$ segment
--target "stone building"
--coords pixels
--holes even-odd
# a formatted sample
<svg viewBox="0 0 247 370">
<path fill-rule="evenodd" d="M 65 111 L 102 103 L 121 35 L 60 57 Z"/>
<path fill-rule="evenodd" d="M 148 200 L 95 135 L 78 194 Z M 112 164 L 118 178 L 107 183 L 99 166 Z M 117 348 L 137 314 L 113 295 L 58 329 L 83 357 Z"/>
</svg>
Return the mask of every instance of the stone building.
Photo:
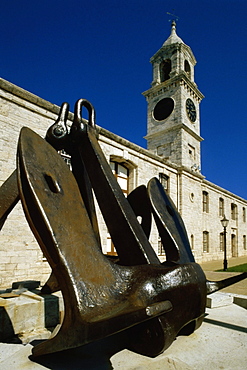
<svg viewBox="0 0 247 370">
<path fill-rule="evenodd" d="M 147 100 L 148 107 L 147 130 L 147 141 L 148 149 L 144 149 L 104 129 L 99 127 L 99 142 L 125 194 L 142 184 L 146 184 L 151 177 L 158 177 L 177 207 L 185 223 L 193 252 L 197 262 L 218 259 L 223 259 L 223 238 L 221 220 L 225 214 L 229 221 L 227 232 L 227 258 L 238 256 L 247 255 L 247 246 L 246 242 L 247 226 L 246 217 L 247 201 L 220 187 L 206 180 L 200 171 L 201 156 L 200 151 L 200 123 L 199 106 L 203 96 L 194 81 L 195 58 L 191 50 L 176 33 L 175 23 L 173 23 L 170 36 L 151 59 L 153 70 L 153 80 L 150 89 L 143 93 Z M 34 95 L 0 78 L 0 186 L 16 168 L 16 150 L 19 133 L 22 126 L 27 126 L 44 137 L 47 129 L 57 118 L 59 107 Z M 32 279 L 40 280 L 44 283 L 50 272 L 50 268 L 28 226 L 19 202 L 7 219 L 0 233 L 0 288 L 8 287 L 13 281 Z M 101 233 L 103 252 L 110 254 L 115 253 L 113 246 L 100 212 L 98 218 Z M 153 227 L 150 241 L 162 261 L 166 258 L 155 226 Z M 74 119 L 71 112 L 69 119 Z"/>
</svg>

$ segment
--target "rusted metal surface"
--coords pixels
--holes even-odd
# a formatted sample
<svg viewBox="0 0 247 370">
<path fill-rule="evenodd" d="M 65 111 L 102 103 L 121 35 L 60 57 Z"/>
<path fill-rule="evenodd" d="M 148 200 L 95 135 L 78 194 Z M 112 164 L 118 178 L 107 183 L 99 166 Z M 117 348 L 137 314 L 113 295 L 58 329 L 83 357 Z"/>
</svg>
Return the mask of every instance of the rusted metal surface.
<svg viewBox="0 0 247 370">
<path fill-rule="evenodd" d="M 80 158 L 74 158 L 73 153 L 68 150 L 76 162 L 77 160 L 83 161 L 100 208 L 113 242 L 117 249 L 118 255 L 123 265 L 132 265 L 146 263 L 159 263 L 159 260 L 149 242 L 132 209 L 128 201 L 125 197 L 119 185 L 114 176 L 110 167 L 98 142 L 93 120 L 89 111 L 89 121 L 93 123 L 89 125 L 82 123 L 80 108 L 83 102 L 80 99 L 76 104 L 74 121 L 68 138 L 69 144 L 73 148 L 77 148 Z M 128 252 L 131 248 L 131 253 Z"/>
<path fill-rule="evenodd" d="M 156 180 L 151 181 L 148 190 L 145 186 L 136 189 L 128 197 L 129 202 L 127 202 L 112 172 L 98 143 L 93 120 L 90 113 L 93 112 L 93 107 L 89 112 L 89 120 L 92 124 L 86 125 L 82 122 L 81 112 L 84 101 L 80 100 L 76 103 L 75 112 L 75 118 L 70 132 L 69 139 L 73 143 L 72 147 L 77 148 L 81 159 L 84 163 L 103 216 L 111 236 L 118 255 L 120 264 L 130 266 L 134 265 L 149 264 L 160 265 L 160 261 L 155 253 L 148 240 L 151 224 L 151 211 L 157 219 L 159 213 L 154 209 L 157 202 L 165 203 L 163 211 L 170 218 L 166 221 L 170 223 L 170 231 L 157 224 L 167 255 L 167 265 L 176 260 L 180 259 L 180 252 L 184 262 L 194 262 L 183 223 L 170 198 L 163 193 L 165 200 L 159 199 L 160 191 L 155 195 Z M 163 316 L 152 320 L 135 329 L 135 335 L 130 334 L 128 345 L 129 348 L 145 355 L 155 356 L 163 351 L 170 344 L 169 340 L 173 341 L 172 336 L 167 335 L 167 323 Z M 170 211 L 173 211 L 173 218 L 166 210 L 166 203 L 169 203 Z M 142 216 L 142 228 L 137 221 L 136 216 Z M 176 255 L 175 259 L 170 258 L 172 250 Z M 179 236 L 176 227 L 180 227 Z M 154 204 L 151 204 L 151 199 Z"/>
<path fill-rule="evenodd" d="M 52 274 L 44 288 L 48 291 L 62 290 L 65 306 L 65 317 L 59 330 L 49 340 L 33 348 L 34 357 L 80 346 L 121 331 L 126 332 L 126 348 L 148 356 L 156 356 L 167 348 L 180 333 L 191 333 L 201 325 L 205 312 L 206 294 L 232 284 L 232 280 L 226 279 L 221 282 L 207 282 L 201 267 L 195 263 L 183 222 L 172 201 L 156 178 L 151 179 L 147 186 L 142 185 L 125 198 L 98 143 L 94 108 L 88 100 L 81 99 L 75 105 L 74 120 L 70 130 L 67 125 L 67 119 L 69 107 L 67 103 L 62 104 L 57 121 L 50 127 L 44 140 L 28 128 L 23 128 L 19 137 L 17 170 L 18 188 L 17 190 L 16 170 L 0 189 L 0 226 L 20 197 L 29 224 L 52 269 Z M 116 263 L 102 254 L 99 231 L 94 202 L 93 191 L 95 195 L 118 255 L 118 259 Z M 161 264 L 148 239 L 150 234 L 152 215 L 158 229 L 166 254 L 166 262 Z M 57 152 L 63 149 L 71 156 L 72 172 Z M 83 108 L 88 110 L 89 116 L 88 124 L 83 120 L 81 114 Z M 141 223 L 136 219 L 141 216 Z"/>
<path fill-rule="evenodd" d="M 52 147 L 29 129 L 25 128 L 21 131 L 18 153 L 18 179 L 20 195 L 29 224 L 54 272 L 61 287 L 65 304 L 65 318 L 57 335 L 34 348 L 33 352 L 36 356 L 41 354 L 59 351 L 69 348 L 82 345 L 133 326 L 157 316 L 168 315 L 166 329 L 169 333 L 165 333 L 168 345 L 174 340 L 178 332 L 187 322 L 203 315 L 205 306 L 206 288 L 205 277 L 199 265 L 193 263 L 168 267 L 158 264 L 150 264 L 134 266 L 122 266 L 114 264 L 105 257 L 98 247 L 94 232 L 76 182 L 72 174 L 64 162 Z M 186 313 L 180 311 L 181 304 Z M 192 304 L 193 299 L 196 304 Z"/>
</svg>

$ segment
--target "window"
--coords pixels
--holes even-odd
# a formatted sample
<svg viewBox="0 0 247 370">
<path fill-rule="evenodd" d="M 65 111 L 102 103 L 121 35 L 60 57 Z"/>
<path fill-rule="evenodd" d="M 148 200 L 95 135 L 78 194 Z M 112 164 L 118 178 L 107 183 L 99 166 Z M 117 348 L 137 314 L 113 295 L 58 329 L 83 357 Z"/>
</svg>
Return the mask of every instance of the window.
<svg viewBox="0 0 247 370">
<path fill-rule="evenodd" d="M 220 217 L 224 217 L 224 200 L 223 198 L 219 198 L 219 215 Z"/>
<path fill-rule="evenodd" d="M 129 172 L 128 168 L 124 166 L 124 164 L 113 161 L 110 161 L 110 166 L 112 170 L 112 171 L 116 178 L 119 185 L 125 196 L 129 195 L 128 194 L 128 188 L 129 188 L 128 184 L 129 176 Z M 109 255 L 117 255 L 117 253 L 111 238 L 110 234 L 108 232 L 107 236 L 107 240 L 106 253 Z"/>
<path fill-rule="evenodd" d="M 203 212 L 204 212 L 208 213 L 209 211 L 209 196 L 207 192 L 205 191 L 203 191 Z"/>
<path fill-rule="evenodd" d="M 237 205 L 233 203 L 231 205 L 231 216 L 232 220 L 236 220 L 237 218 Z"/>
<path fill-rule="evenodd" d="M 246 250 L 247 249 L 246 240 L 246 235 L 243 235 L 243 249 Z"/>
<path fill-rule="evenodd" d="M 69 166 L 70 170 L 72 170 L 71 162 L 71 158 L 70 155 L 67 154 L 64 149 L 61 150 L 57 152 L 62 156 L 62 157 L 67 165 Z"/>
<path fill-rule="evenodd" d="M 169 79 L 170 78 L 171 66 L 171 60 L 169 59 L 167 59 L 163 61 L 160 65 L 160 81 L 163 82 Z"/>
<path fill-rule="evenodd" d="M 185 59 L 184 65 L 184 69 L 187 74 L 190 79 L 191 77 L 191 70 L 189 62 L 186 60 Z"/>
<path fill-rule="evenodd" d="M 165 250 L 160 237 L 158 239 L 158 255 L 164 256 L 166 254 L 165 251 Z"/>
<path fill-rule="evenodd" d="M 246 222 L 246 211 L 245 207 L 243 207 L 242 212 L 243 218 L 243 222 Z"/>
<path fill-rule="evenodd" d="M 203 231 L 203 252 L 208 253 L 209 251 L 209 232 L 207 231 Z"/>
<path fill-rule="evenodd" d="M 190 158 L 193 162 L 196 158 L 195 151 L 195 148 L 189 144 L 188 143 L 189 153 Z"/>
<path fill-rule="evenodd" d="M 194 236 L 195 235 L 191 234 L 191 250 L 194 250 Z"/>
<path fill-rule="evenodd" d="M 107 233 L 106 249 L 106 251 L 107 255 L 116 256 L 117 254 L 116 250 L 112 241 L 111 237 L 109 233 Z"/>
<path fill-rule="evenodd" d="M 128 194 L 128 187 L 129 171 L 127 167 L 126 167 L 121 163 L 111 161 L 110 164 L 112 171 L 116 178 L 125 196 L 129 195 Z"/>
<path fill-rule="evenodd" d="M 232 253 L 232 257 L 237 257 L 238 255 L 237 240 L 237 238 L 235 234 L 231 234 L 231 245 Z"/>
<path fill-rule="evenodd" d="M 169 192 L 169 176 L 167 176 L 167 175 L 163 173 L 159 173 L 159 180 L 164 189 L 168 194 Z"/>
<path fill-rule="evenodd" d="M 220 251 L 224 251 L 224 233 L 222 233 L 224 232 L 220 233 Z"/>
</svg>

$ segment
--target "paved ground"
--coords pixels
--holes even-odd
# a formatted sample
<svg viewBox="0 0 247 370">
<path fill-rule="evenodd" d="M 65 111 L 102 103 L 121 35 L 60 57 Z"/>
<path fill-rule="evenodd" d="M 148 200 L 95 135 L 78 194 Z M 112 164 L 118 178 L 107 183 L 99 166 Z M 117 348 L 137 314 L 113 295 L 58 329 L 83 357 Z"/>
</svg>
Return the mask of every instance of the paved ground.
<svg viewBox="0 0 247 370">
<path fill-rule="evenodd" d="M 136 354 L 125 349 L 111 351 L 114 346 L 114 337 L 110 337 L 105 343 L 101 341 L 97 343 L 96 348 L 89 345 L 75 349 L 41 357 L 36 360 L 30 357 L 33 344 L 24 345 L 20 344 L 0 344 L 0 370 L 43 370 L 47 369 L 60 370 L 107 370 L 111 369 L 120 370 L 193 370 L 216 370 L 220 369 L 231 370 L 245 370 L 247 361 L 247 330 L 246 325 L 247 321 L 245 309 L 234 304 L 228 306 L 210 309 L 207 309 L 207 315 L 201 327 L 189 336 L 180 336 L 173 343 L 164 353 L 155 358 L 150 358 Z M 110 353 L 107 355 L 106 347 Z"/>
<path fill-rule="evenodd" d="M 136 354 L 125 349 L 115 350 L 117 337 L 113 336 L 99 342 L 72 350 L 62 352 L 34 360 L 30 355 L 34 344 L 8 344 L 0 343 L 0 370 L 43 370 L 47 369 L 60 370 L 108 370 L 112 369 L 119 370 L 190 370 L 216 370 L 220 369 L 227 370 L 245 370 L 247 362 L 247 310 L 234 304 L 211 309 L 207 309 L 205 319 L 201 327 L 189 336 L 181 336 L 162 354 L 154 359 Z M 223 262 L 218 261 L 200 264 L 209 280 L 220 280 L 235 274 L 227 272 L 216 272 L 215 270 L 221 269 Z M 247 295 L 247 278 L 245 280 L 221 291 Z M 233 266 L 247 263 L 247 257 L 229 259 L 228 265 Z M 106 357 L 107 349 L 111 353 Z"/>
<path fill-rule="evenodd" d="M 215 271 L 223 268 L 223 260 L 219 260 L 215 261 L 205 262 L 200 264 L 202 267 L 204 271 Z M 240 265 L 246 263 L 247 263 L 247 256 L 243 256 L 245 257 L 237 257 L 228 259 L 228 267 L 230 267 Z"/>
<path fill-rule="evenodd" d="M 208 280 L 215 280 L 215 281 L 224 279 L 238 274 L 239 273 L 227 272 L 218 272 L 216 271 L 223 268 L 223 261 L 209 261 L 211 262 L 206 262 L 200 264 L 205 273 Z M 221 291 L 221 292 L 225 292 L 238 294 L 247 295 L 247 279 L 246 279 L 237 283 L 222 290 Z M 243 257 L 232 258 L 228 260 L 228 267 L 236 266 L 242 264 L 247 263 L 247 256 Z"/>
</svg>

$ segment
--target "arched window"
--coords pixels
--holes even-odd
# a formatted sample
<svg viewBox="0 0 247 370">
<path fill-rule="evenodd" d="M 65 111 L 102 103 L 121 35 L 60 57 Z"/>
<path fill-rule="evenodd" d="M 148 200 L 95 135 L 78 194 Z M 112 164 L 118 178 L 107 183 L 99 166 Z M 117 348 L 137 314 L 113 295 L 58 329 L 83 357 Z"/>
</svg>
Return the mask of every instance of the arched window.
<svg viewBox="0 0 247 370">
<path fill-rule="evenodd" d="M 170 78 L 171 66 L 171 60 L 169 59 L 167 59 L 163 61 L 162 62 L 160 65 L 160 81 L 163 82 L 169 79 Z"/>
<path fill-rule="evenodd" d="M 237 220 L 237 205 L 233 203 L 231 203 L 231 219 L 233 220 Z"/>
<path fill-rule="evenodd" d="M 187 74 L 190 79 L 191 77 L 191 70 L 189 62 L 186 60 L 185 59 L 184 65 L 184 69 Z"/>
</svg>

